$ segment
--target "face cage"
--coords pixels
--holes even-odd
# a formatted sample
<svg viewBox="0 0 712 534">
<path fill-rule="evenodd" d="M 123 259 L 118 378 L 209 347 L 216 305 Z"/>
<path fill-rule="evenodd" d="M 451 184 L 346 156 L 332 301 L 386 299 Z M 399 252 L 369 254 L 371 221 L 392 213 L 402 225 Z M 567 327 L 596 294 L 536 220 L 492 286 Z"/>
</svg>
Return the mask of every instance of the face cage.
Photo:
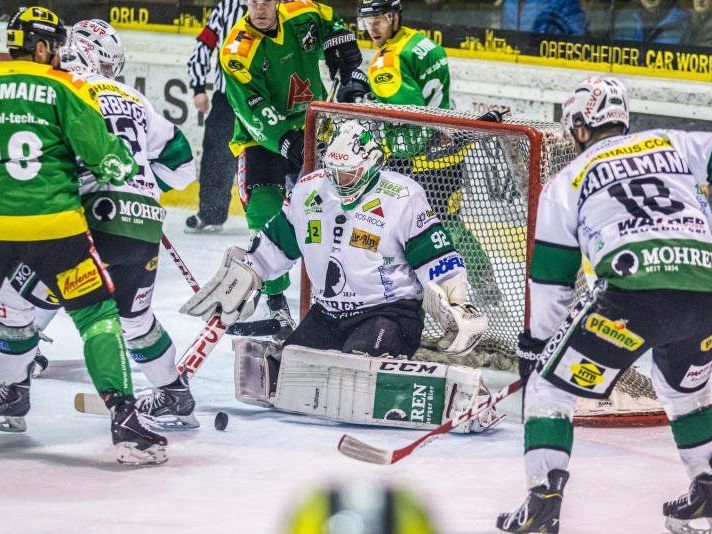
<svg viewBox="0 0 712 534">
<path fill-rule="evenodd" d="M 355 171 L 332 169 L 327 169 L 329 179 L 342 201 L 342 204 L 349 204 L 358 198 L 367 187 L 374 175 L 377 169 L 372 168 L 365 172 L 360 169 Z M 348 173 L 356 175 L 351 184 L 347 185 L 341 185 L 338 180 L 340 172 Z M 362 174 L 358 175 L 359 171 Z"/>
</svg>

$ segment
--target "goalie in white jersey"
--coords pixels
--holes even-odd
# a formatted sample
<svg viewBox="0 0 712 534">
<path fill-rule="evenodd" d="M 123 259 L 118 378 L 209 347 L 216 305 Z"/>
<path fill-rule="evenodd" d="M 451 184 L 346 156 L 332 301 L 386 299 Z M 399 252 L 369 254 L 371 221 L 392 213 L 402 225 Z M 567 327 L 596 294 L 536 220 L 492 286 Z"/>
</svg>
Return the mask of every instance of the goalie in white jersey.
<svg viewBox="0 0 712 534">
<path fill-rule="evenodd" d="M 196 179 L 196 169 L 189 144 L 180 130 L 158 113 L 139 91 L 115 80 L 123 72 L 125 49 L 115 30 L 105 21 L 94 19 L 81 21 L 74 25 L 67 46 L 62 49 L 62 68 L 75 73 L 91 82 L 107 127 L 128 145 L 139 167 L 137 175 L 120 186 L 99 184 L 91 173 L 79 161 L 79 187 L 85 214 L 95 244 L 116 286 L 115 297 L 129 353 L 156 389 L 151 395 L 140 396 L 136 406 L 143 414 L 153 418 L 162 426 L 179 427 L 194 427 L 199 425 L 193 414 L 194 402 L 187 384 L 175 369 L 175 345 L 154 314 L 151 306 L 165 209 L 159 203 L 160 192 L 172 189 L 183 189 Z M 59 307 L 53 297 L 26 265 L 19 264 L 0 290 L 0 304 L 5 304 L 11 320 L 26 325 L 36 315 L 35 325 L 43 329 Z"/>
<path fill-rule="evenodd" d="M 573 442 L 573 413 L 577 396 L 598 399 L 607 398 L 624 372 L 644 353 L 652 348 L 652 383 L 665 410 L 679 453 L 692 481 L 689 493 L 662 506 L 668 528 L 673 532 L 702 532 L 687 524 L 691 519 L 712 517 L 712 399 L 708 385 L 712 364 L 712 217 L 707 197 L 712 150 L 712 133 L 651 130 L 628 135 L 629 114 L 625 88 L 616 79 L 592 77 L 582 82 L 564 104 L 562 121 L 582 153 L 545 186 L 538 204 L 534 252 L 530 271 L 531 329 L 519 337 L 520 372 L 527 381 L 524 409 L 525 427 L 525 462 L 530 496 L 516 512 L 498 516 L 497 527 L 508 532 L 558 532 L 562 494 L 569 475 L 567 469 Z M 577 300 L 574 285 L 583 254 L 590 258 L 598 279 L 592 290 Z"/>
<path fill-rule="evenodd" d="M 248 252 L 234 246 L 226 252 L 222 268 L 181 310 L 189 314 L 207 316 L 220 306 L 223 322 L 229 324 L 249 316 L 255 307 L 253 297 L 262 283 L 288 271 L 302 257 L 305 263 L 315 301 L 309 312 L 286 341 L 277 383 L 278 346 L 264 343 L 238 344 L 237 376 L 238 398 L 254 397 L 283 409 L 354 422 L 414 426 L 439 424 L 458 388 L 451 387 L 460 380 L 459 389 L 476 395 L 480 393 L 479 374 L 476 370 L 454 369 L 444 365 L 398 364 L 386 357 L 411 358 L 419 345 L 423 326 L 422 309 L 434 317 L 446 333 L 440 348 L 454 356 L 468 353 L 487 331 L 488 319 L 467 302 L 465 262 L 453 246 L 451 238 L 428 203 L 422 187 L 404 175 L 382 169 L 384 154 L 379 144 L 368 130 L 353 120 L 339 124 L 326 149 L 324 160 L 325 168 L 301 177 L 282 209 L 257 236 Z M 371 390 L 367 379 L 361 391 L 366 401 L 355 395 L 356 386 L 347 392 L 339 391 L 340 402 L 325 402 L 334 392 L 316 376 L 306 377 L 311 370 L 323 366 L 330 376 L 355 367 L 363 376 L 379 374 L 379 380 L 399 380 L 383 373 L 437 376 L 441 381 L 432 390 L 439 403 L 421 412 L 409 406 L 396 406 L 384 399 L 378 387 Z M 253 378 L 250 354 L 267 355 L 257 376 L 268 374 L 272 387 L 258 392 L 252 385 L 264 382 Z M 308 380 L 304 388 L 292 387 L 289 379 L 303 375 Z M 302 401 L 306 397 L 313 398 L 316 390 L 316 399 L 308 409 Z"/>
</svg>

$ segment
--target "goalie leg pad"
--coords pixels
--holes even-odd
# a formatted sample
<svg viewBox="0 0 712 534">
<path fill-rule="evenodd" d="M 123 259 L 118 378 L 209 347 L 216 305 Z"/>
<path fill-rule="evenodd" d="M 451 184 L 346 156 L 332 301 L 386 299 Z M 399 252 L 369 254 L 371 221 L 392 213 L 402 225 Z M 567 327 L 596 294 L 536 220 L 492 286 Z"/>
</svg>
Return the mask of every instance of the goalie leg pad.
<svg viewBox="0 0 712 534">
<path fill-rule="evenodd" d="M 379 358 L 347 354 L 332 350 L 320 350 L 291 345 L 283 349 L 274 406 L 281 410 L 350 423 L 422 429 L 433 429 L 455 413 L 465 401 L 469 401 L 473 392 L 480 392 L 481 378 L 479 370 L 431 362 L 415 362 L 403 359 Z"/>
<path fill-rule="evenodd" d="M 241 337 L 233 339 L 233 349 L 235 354 L 234 377 L 236 398 L 241 401 L 250 404 L 267 407 L 272 407 L 272 398 L 276 390 L 281 354 L 281 348 L 279 344 L 274 342 Z"/>
</svg>

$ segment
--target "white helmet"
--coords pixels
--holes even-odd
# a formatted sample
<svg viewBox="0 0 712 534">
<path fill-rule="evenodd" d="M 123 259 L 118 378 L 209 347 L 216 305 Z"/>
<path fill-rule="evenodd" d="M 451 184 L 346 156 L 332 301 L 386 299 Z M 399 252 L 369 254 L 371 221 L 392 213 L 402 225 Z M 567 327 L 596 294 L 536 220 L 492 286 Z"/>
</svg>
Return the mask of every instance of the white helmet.
<svg viewBox="0 0 712 534">
<path fill-rule="evenodd" d="M 330 178 L 344 205 L 351 204 L 360 197 L 381 168 L 384 162 L 384 152 L 370 131 L 358 122 L 354 120 L 348 120 L 337 126 L 333 135 L 327 146 L 323 160 L 325 168 L 329 171 Z"/>
<path fill-rule="evenodd" d="M 68 70 L 76 72 L 88 71 L 92 73 L 101 74 L 112 79 L 120 75 L 123 69 L 125 60 L 125 48 L 114 28 L 101 19 L 82 20 L 73 26 L 67 47 L 62 50 L 62 67 Z"/>
<path fill-rule="evenodd" d="M 576 126 L 586 126 L 592 129 L 603 125 L 616 123 L 624 126 L 627 133 L 629 126 L 629 113 L 626 90 L 625 86 L 619 81 L 613 78 L 602 78 L 593 76 L 580 83 L 574 91 L 573 95 L 564 102 L 562 108 L 562 125 L 567 132 L 572 132 Z"/>
</svg>

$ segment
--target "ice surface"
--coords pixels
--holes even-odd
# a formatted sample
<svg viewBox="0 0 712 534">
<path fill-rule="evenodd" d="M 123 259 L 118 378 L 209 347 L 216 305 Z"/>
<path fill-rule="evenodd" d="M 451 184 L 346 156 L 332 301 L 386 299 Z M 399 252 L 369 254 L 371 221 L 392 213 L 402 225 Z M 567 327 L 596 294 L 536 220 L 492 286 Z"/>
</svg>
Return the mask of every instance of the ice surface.
<svg viewBox="0 0 712 534">
<path fill-rule="evenodd" d="M 34 381 L 27 433 L 20 435 L 0 434 L 0 533 L 63 532 L 180 533 L 184 532 L 281 533 L 289 507 L 315 483 L 334 480 L 379 479 L 400 482 L 425 496 L 444 533 L 493 533 L 496 513 L 515 509 L 524 497 L 522 426 L 511 421 L 489 435 L 447 435 L 394 466 L 377 466 L 359 463 L 336 453 L 339 436 L 346 431 L 377 446 L 400 447 L 420 435 L 417 431 L 355 427 L 284 414 L 241 404 L 234 399 L 233 360 L 228 339 L 224 339 L 192 381 L 201 429 L 169 434 L 169 462 L 161 467 L 128 468 L 116 463 L 110 441 L 108 418 L 75 413 L 71 404 L 76 391 L 93 391 L 82 361 L 80 341 L 67 315 L 59 315 L 46 332 L 56 341 L 42 347 L 51 364 L 43 378 Z M 662 502 L 683 492 L 688 483 L 667 428 L 618 430 L 578 429 L 562 518 L 562 533 L 663 533 Z M 198 280 L 204 283 L 214 271 L 226 245 L 246 243 L 247 232 L 242 219 L 231 219 L 229 235 L 185 235 L 181 227 L 188 212 L 173 210 L 168 217 L 165 230 Z M 192 292 L 166 254 L 162 252 L 154 301 L 155 311 L 181 351 L 201 328 L 199 320 L 178 315 L 177 308 Z M 213 429 L 213 419 L 219 409 L 231 415 L 226 433 Z M 297 313 L 297 289 L 289 292 L 291 309 Z M 148 385 L 140 372 L 133 375 L 138 386 Z M 500 385 L 507 377 L 495 376 Z M 292 275 L 298 281 L 298 266 Z"/>
</svg>

